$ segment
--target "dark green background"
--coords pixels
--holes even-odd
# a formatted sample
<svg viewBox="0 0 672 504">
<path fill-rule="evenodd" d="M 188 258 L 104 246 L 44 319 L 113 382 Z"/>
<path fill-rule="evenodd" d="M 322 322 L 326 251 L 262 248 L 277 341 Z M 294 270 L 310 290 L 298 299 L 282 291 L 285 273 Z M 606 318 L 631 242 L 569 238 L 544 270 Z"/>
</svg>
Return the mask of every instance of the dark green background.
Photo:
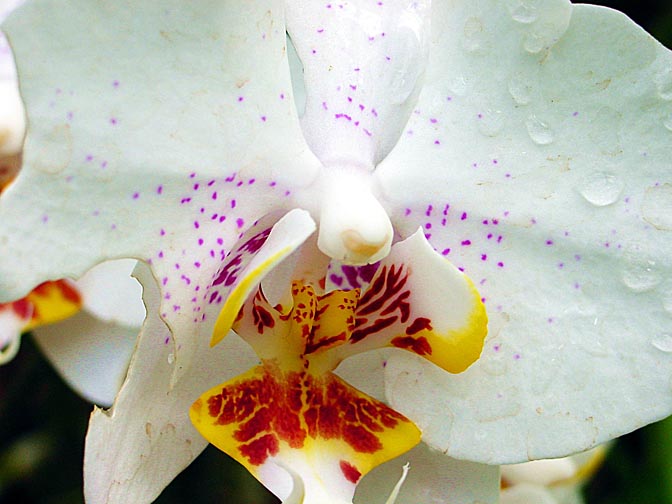
<svg viewBox="0 0 672 504">
<path fill-rule="evenodd" d="M 0 368 L 0 503 L 51 504 L 76 504 L 82 502 L 82 465 L 83 443 L 91 406 L 76 397 L 58 378 L 27 337 L 18 356 L 11 364 Z M 672 504 L 672 418 L 624 437 L 615 444 L 606 463 L 586 490 L 587 504 Z M 239 466 L 214 449 L 209 448 L 167 488 L 156 502 L 160 504 L 191 502 L 202 504 L 268 504 L 278 502 Z M 624 11 L 666 45 L 672 48 L 672 0 L 604 0 L 594 2 Z"/>
</svg>

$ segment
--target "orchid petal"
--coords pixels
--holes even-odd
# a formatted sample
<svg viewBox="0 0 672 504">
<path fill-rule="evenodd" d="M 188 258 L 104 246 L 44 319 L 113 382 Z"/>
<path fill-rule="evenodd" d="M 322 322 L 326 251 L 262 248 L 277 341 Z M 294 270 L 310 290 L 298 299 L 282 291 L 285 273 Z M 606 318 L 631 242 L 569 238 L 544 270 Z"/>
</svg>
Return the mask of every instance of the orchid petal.
<svg viewBox="0 0 672 504">
<path fill-rule="evenodd" d="M 424 442 L 410 451 L 376 468 L 363 478 L 356 491 L 354 502 L 365 504 L 384 503 L 383 498 L 389 491 L 390 482 L 395 480 L 403 463 L 410 463 L 409 473 L 400 490 L 396 504 L 411 504 L 441 502 L 449 502 L 453 504 L 472 504 L 476 502 L 486 504 L 494 504 L 498 502 L 500 488 L 499 479 L 499 471 L 497 467 L 451 459 L 443 453 L 430 449 Z"/>
<path fill-rule="evenodd" d="M 133 327 L 139 329 L 146 316 L 145 308 L 142 303 L 142 288 L 136 279 L 131 275 L 138 262 L 130 259 L 121 259 L 102 263 L 91 269 L 76 281 L 76 286 L 82 297 L 84 309 L 99 319 L 105 321 Z"/>
<path fill-rule="evenodd" d="M 215 345 L 227 334 L 245 301 L 269 272 L 297 249 L 315 230 L 315 223 L 307 212 L 302 210 L 292 210 L 278 220 L 277 216 L 272 214 L 263 218 L 241 236 L 238 242 L 219 269 L 206 295 L 210 303 L 224 303 L 216 323 L 211 344 Z"/>
<path fill-rule="evenodd" d="M 0 239 L 3 243 L 0 277 L 0 299 L 16 299 L 45 278 L 76 278 L 93 265 L 112 258 L 133 257 L 150 262 L 155 277 L 161 280 L 162 314 L 177 338 L 181 363 L 176 369 L 177 376 L 190 361 L 192 346 L 185 341 L 201 330 L 192 326 L 202 323 L 202 296 L 239 233 L 271 210 L 285 207 L 292 189 L 311 183 L 320 165 L 305 144 L 294 108 L 286 51 L 282 4 L 274 0 L 259 0 L 242 5 L 217 2 L 192 4 L 176 1 L 144 4 L 78 0 L 66 3 L 48 0 L 24 5 L 4 23 L 18 61 L 22 93 L 27 105 L 29 124 L 21 173 L 0 198 Z"/>
<path fill-rule="evenodd" d="M 534 485 L 528 484 L 522 484 L 503 491 L 501 496 L 500 503 L 503 504 L 527 504 L 531 503 L 540 504 L 561 504 L 548 489 Z"/>
<path fill-rule="evenodd" d="M 25 129 L 24 112 L 17 85 L 15 81 L 4 80 L 0 74 L 0 158 L 15 155 L 20 151 L 22 145 Z M 3 51 L 2 43 L 3 39 L 0 38 L 0 52 Z"/>
<path fill-rule="evenodd" d="M 21 337 L 24 328 L 30 321 L 32 313 L 32 306 L 24 300 L 20 300 L 12 303 L 0 304 L 0 364 L 4 364 L 12 360 L 16 355 L 20 347 Z"/>
<path fill-rule="evenodd" d="M 178 364 L 175 354 L 177 345 L 165 324 L 158 315 L 160 297 L 156 283 L 145 266 L 136 271 L 143 286 L 148 318 L 141 332 L 126 380 L 110 410 L 95 409 L 90 422 L 85 449 L 84 478 L 85 502 L 92 504 L 108 504 L 132 502 L 139 504 L 152 502 L 167 484 L 199 454 L 207 444 L 192 426 L 188 417 L 189 406 L 205 387 L 213 386 L 224 377 L 236 375 L 258 362 L 256 357 L 240 339 L 232 335 L 216 349 L 211 349 L 204 338 L 194 341 L 194 361 L 183 369 L 180 380 L 174 380 L 174 369 Z"/>
<path fill-rule="evenodd" d="M 427 54 L 429 27 L 429 2 L 406 2 L 393 0 L 380 3 L 359 1 L 337 4 L 291 0 L 287 2 L 287 16 L 288 32 L 303 64 L 306 93 L 306 109 L 301 121 L 306 139 L 312 150 L 326 167 L 345 164 L 372 169 L 392 148 L 398 139 L 411 112 L 418 94 Z"/>
<path fill-rule="evenodd" d="M 547 486 L 555 482 L 571 478 L 576 474 L 578 468 L 575 462 L 569 456 L 557 459 L 549 459 L 537 460 L 518 464 L 506 465 L 502 466 L 502 479 L 512 486 L 517 485 L 525 482 L 537 484 L 543 486 Z"/>
<path fill-rule="evenodd" d="M 539 491 L 546 492 L 561 504 L 582 504 L 581 487 L 597 470 L 605 458 L 607 449 L 605 445 L 599 445 L 591 450 L 564 458 L 538 460 L 517 464 L 501 466 L 502 484 L 502 502 L 519 501 L 527 495 L 530 488 L 535 488 Z M 523 487 L 522 492 L 518 487 Z"/>
<path fill-rule="evenodd" d="M 129 327 L 103 321 L 83 311 L 59 323 L 41 327 L 33 331 L 33 336 L 38 346 L 67 384 L 88 401 L 103 406 L 111 405 L 125 377 L 138 333 L 138 327 Z"/>
<path fill-rule="evenodd" d="M 394 407 L 418 423 L 428 444 L 453 456 L 492 464 L 561 456 L 581 451 L 669 414 L 672 410 L 671 367 L 672 260 L 671 177 L 669 171 L 672 55 L 618 11 L 555 0 L 531 5 L 491 0 L 478 4 L 465 1 L 432 4 L 433 39 L 424 88 L 403 137 L 375 172 L 396 230 L 407 237 L 421 225 L 433 246 L 474 279 L 485 300 L 490 321 L 488 342 L 480 360 L 463 375 L 451 377 L 407 355 L 393 355 L 386 368 L 389 400 Z M 418 393 L 417 382 L 427 390 L 442 390 L 442 394 Z"/>
<path fill-rule="evenodd" d="M 85 274 L 74 286 L 83 306 L 81 311 L 57 324 L 44 325 L 32 331 L 39 347 L 66 382 L 78 393 L 88 400 L 102 406 L 110 406 L 124 379 L 140 327 L 145 316 L 139 283 L 130 275 L 136 265 L 135 260 L 117 260 L 98 265 Z M 34 290 L 27 299 L 34 295 Z"/>
<path fill-rule="evenodd" d="M 402 473 L 398 481 L 394 487 L 391 494 L 385 502 L 385 504 L 395 504 L 399 495 L 402 486 L 407 478 L 410 466 L 408 462 L 402 466 Z"/>
<path fill-rule="evenodd" d="M 0 159 L 18 154 L 20 152 L 25 132 L 25 122 L 23 106 L 19 93 L 14 62 L 11 51 L 4 34 L 0 31 Z M 0 24 L 9 12 L 14 9 L 19 2 L 9 1 L 0 5 Z M 2 171 L 0 166 L 0 186 L 2 186 Z"/>
<path fill-rule="evenodd" d="M 19 170 L 21 161 L 21 157 L 19 153 L 11 156 L 1 157 L 0 155 L 0 194 L 4 190 L 15 177 Z"/>
<path fill-rule="evenodd" d="M 56 323 L 71 317 L 79 311 L 82 305 L 81 297 L 75 285 L 65 279 L 41 284 L 31 291 L 25 298 L 9 303 L 0 304 L 0 364 L 8 362 L 18 351 L 21 333 L 45 325 Z"/>
</svg>

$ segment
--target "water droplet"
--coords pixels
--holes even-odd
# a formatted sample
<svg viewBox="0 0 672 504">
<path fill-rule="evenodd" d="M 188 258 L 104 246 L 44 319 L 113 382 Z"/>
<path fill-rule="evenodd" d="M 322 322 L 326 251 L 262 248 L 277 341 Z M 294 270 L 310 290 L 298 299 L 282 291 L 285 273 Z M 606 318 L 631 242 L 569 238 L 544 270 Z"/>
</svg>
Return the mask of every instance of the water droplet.
<svg viewBox="0 0 672 504">
<path fill-rule="evenodd" d="M 464 35 L 463 42 L 463 46 L 467 51 L 472 52 L 476 51 L 481 47 L 484 31 L 483 24 L 480 18 L 472 16 L 466 20 L 463 31 Z"/>
<path fill-rule="evenodd" d="M 458 75 L 449 81 L 448 88 L 452 94 L 459 96 L 463 96 L 466 92 L 468 88 L 467 81 L 463 75 Z"/>
<path fill-rule="evenodd" d="M 664 100 L 668 101 L 672 100 L 672 68 L 665 68 L 665 69 L 653 76 L 659 96 Z"/>
<path fill-rule="evenodd" d="M 39 143 L 42 147 L 33 151 L 33 156 L 32 163 L 35 168 L 47 174 L 52 175 L 62 172 L 67 167 L 71 160 L 72 156 L 72 137 L 69 125 L 62 125 L 49 128 L 44 134 L 45 143 Z"/>
<path fill-rule="evenodd" d="M 596 206 L 606 206 L 612 204 L 617 201 L 623 189 L 623 184 L 618 177 L 612 174 L 604 172 L 593 172 L 584 179 L 579 190 L 580 194 L 590 203 Z"/>
<path fill-rule="evenodd" d="M 523 24 L 529 24 L 534 22 L 537 18 L 537 8 L 535 0 L 508 0 L 507 6 L 513 20 Z"/>
<path fill-rule="evenodd" d="M 500 110 L 488 110 L 480 115 L 479 113 L 478 122 L 478 128 L 481 133 L 486 136 L 491 137 L 497 136 L 501 131 L 504 125 L 504 119 Z"/>
<path fill-rule="evenodd" d="M 662 279 L 655 268 L 656 263 L 650 260 L 648 261 L 642 261 L 635 263 L 630 263 L 623 272 L 622 279 L 626 286 L 636 292 L 645 292 L 651 290 L 661 283 Z"/>
<path fill-rule="evenodd" d="M 668 333 L 664 333 L 653 339 L 651 343 L 655 348 L 663 352 L 668 353 L 672 353 L 672 334 Z"/>
<path fill-rule="evenodd" d="M 667 291 L 663 293 L 662 298 L 662 302 L 664 310 L 669 314 L 672 315 L 672 289 L 668 289 Z"/>
<path fill-rule="evenodd" d="M 620 156 L 623 152 L 623 148 L 619 132 L 626 127 L 624 123 L 622 112 L 609 107 L 602 107 L 593 118 L 589 118 L 593 127 L 589 129 L 588 137 L 589 141 L 603 154 L 611 156 Z"/>
<path fill-rule="evenodd" d="M 547 123 L 533 115 L 528 118 L 526 122 L 526 126 L 529 134 L 532 141 L 539 145 L 547 145 L 553 142 L 555 136 L 553 131 Z"/>
<path fill-rule="evenodd" d="M 531 32 L 526 35 L 523 45 L 523 48 L 528 52 L 532 54 L 537 54 L 543 50 L 547 43 L 543 36 L 535 32 Z"/>
<path fill-rule="evenodd" d="M 644 195 L 641 208 L 643 218 L 657 229 L 662 230 L 672 230 L 672 184 L 667 183 L 655 186 L 648 188 Z"/>
<path fill-rule="evenodd" d="M 404 29 L 400 28 L 397 33 L 396 37 L 389 41 L 388 50 L 395 55 L 390 67 L 388 70 L 390 77 L 390 82 L 386 88 L 390 91 L 389 98 L 394 105 L 404 103 L 415 90 L 420 76 L 424 73 L 425 63 L 422 52 L 422 44 L 418 37 L 417 33 L 408 28 Z"/>
<path fill-rule="evenodd" d="M 172 352 L 170 353 L 169 353 L 167 358 L 168 364 L 172 364 L 171 365 L 175 362 L 175 356 L 173 352 Z"/>
<path fill-rule="evenodd" d="M 500 376 L 506 373 L 508 367 L 506 363 L 502 358 L 492 357 L 483 360 L 482 368 L 484 372 L 492 376 Z"/>
<path fill-rule="evenodd" d="M 529 81 L 520 75 L 516 75 L 511 78 L 508 86 L 509 92 L 516 103 L 520 105 L 526 105 L 531 102 L 532 86 Z"/>
<path fill-rule="evenodd" d="M 672 113 L 669 113 L 665 119 L 664 118 L 663 124 L 667 130 L 672 131 Z"/>
</svg>

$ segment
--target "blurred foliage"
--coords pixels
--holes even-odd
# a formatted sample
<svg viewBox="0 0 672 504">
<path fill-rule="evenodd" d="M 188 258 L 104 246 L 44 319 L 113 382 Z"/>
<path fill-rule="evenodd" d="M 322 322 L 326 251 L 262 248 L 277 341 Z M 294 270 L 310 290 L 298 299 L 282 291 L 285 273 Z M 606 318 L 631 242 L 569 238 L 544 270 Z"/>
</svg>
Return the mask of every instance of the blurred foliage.
<svg viewBox="0 0 672 504">
<path fill-rule="evenodd" d="M 82 502 L 82 460 L 87 422 L 92 406 L 74 395 L 61 381 L 28 338 L 26 338 L 17 359 L 0 369 L 0 504 L 77 504 Z M 587 504 L 672 504 L 672 417 L 621 438 L 612 449 L 604 465 L 586 490 Z M 228 503 L 237 504 L 269 504 L 278 502 L 237 464 L 225 455 L 210 447 L 166 489 L 156 502 L 160 504 L 191 502 L 202 504 Z M 668 47 L 672 47 L 672 0 L 598 0 L 593 2 L 623 11 Z"/>
</svg>

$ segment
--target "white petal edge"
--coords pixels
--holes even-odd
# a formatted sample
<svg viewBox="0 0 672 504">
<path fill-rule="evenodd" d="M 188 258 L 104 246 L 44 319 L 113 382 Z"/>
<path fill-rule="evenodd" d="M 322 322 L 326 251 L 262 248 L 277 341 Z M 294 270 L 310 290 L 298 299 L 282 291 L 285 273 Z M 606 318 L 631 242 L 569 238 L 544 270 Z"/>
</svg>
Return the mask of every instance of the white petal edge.
<svg viewBox="0 0 672 504">
<path fill-rule="evenodd" d="M 158 314 L 159 293 L 156 282 L 144 265 L 140 264 L 136 274 L 143 287 L 148 316 L 139 337 L 126 379 L 110 411 L 96 409 L 92 414 L 86 439 L 84 466 L 84 491 L 87 504 L 123 504 L 129 502 L 136 504 L 150 504 L 169 482 L 188 465 L 208 444 L 193 427 L 188 416 L 188 408 L 204 390 L 245 371 L 258 362 L 251 349 L 234 334 L 229 335 L 224 343 L 215 349 L 211 349 L 206 338 L 192 339 L 194 361 L 182 371 L 181 379 L 173 383 L 174 368 L 176 364 L 174 339 Z"/>
<path fill-rule="evenodd" d="M 36 328 L 32 332 L 35 341 L 40 349 L 68 385 L 81 396 L 92 403 L 106 407 L 112 404 L 124 380 L 140 327 L 125 326 L 104 321 L 82 310 L 75 315 L 61 322 Z"/>
</svg>

